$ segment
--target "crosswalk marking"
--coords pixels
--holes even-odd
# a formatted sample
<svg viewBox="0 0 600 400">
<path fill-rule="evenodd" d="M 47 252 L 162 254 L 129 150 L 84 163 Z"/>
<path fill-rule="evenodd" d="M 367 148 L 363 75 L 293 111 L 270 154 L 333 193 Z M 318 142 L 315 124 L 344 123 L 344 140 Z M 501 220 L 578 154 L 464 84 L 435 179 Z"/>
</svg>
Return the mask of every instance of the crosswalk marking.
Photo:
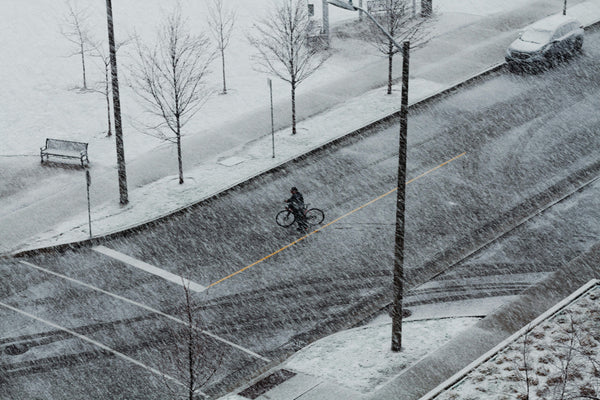
<svg viewBox="0 0 600 400">
<path fill-rule="evenodd" d="M 198 284 L 187 279 L 169 272 L 147 263 L 101 245 L 99 246 L 93 247 L 93 250 L 100 253 L 147 272 L 172 282 L 186 287 L 195 292 L 202 292 L 206 290 L 206 287 Z"/>
<path fill-rule="evenodd" d="M 78 280 L 42 267 L 36 265 L 26 261 L 19 261 L 21 264 L 60 278 L 95 291 L 96 291 L 141 308 L 183 325 L 187 325 L 187 322 L 138 302 L 119 295 Z M 267 362 L 271 362 L 271 360 L 247 349 L 230 341 L 220 337 L 206 330 L 198 329 L 198 331 L 219 341 L 230 346 L 238 349 L 252 356 Z"/>
<path fill-rule="evenodd" d="M 22 310 L 4 303 L 0 302 L 0 307 L 3 307 L 30 318 L 38 321 L 69 334 L 113 354 L 120 358 L 132 363 L 181 386 L 186 387 L 186 385 L 178 380 L 156 369 L 146 365 L 139 361 L 107 346 L 102 343 L 87 337 L 72 330 Z M 199 393 L 204 396 L 207 397 L 204 393 Z"/>
</svg>

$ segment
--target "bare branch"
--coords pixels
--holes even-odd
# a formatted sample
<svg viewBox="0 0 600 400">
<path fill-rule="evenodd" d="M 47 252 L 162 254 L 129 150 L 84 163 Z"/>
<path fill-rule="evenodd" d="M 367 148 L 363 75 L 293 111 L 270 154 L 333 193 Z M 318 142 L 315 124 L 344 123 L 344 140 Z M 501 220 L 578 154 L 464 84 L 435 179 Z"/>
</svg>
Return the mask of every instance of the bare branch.
<svg viewBox="0 0 600 400">
<path fill-rule="evenodd" d="M 378 22 L 394 39 L 398 43 L 409 41 L 412 48 L 423 47 L 430 39 L 434 21 L 436 19 L 431 17 L 427 18 L 416 16 L 412 17 L 412 4 L 407 0 L 386 0 L 384 11 L 374 12 L 373 16 Z M 392 68 L 393 56 L 401 51 L 375 24 L 368 22 L 368 28 L 364 33 L 364 38 L 368 41 L 380 52 L 388 59 L 388 85 L 387 92 L 391 95 L 392 83 Z"/>
<path fill-rule="evenodd" d="M 308 45 L 308 38 L 312 30 L 306 2 L 302 0 L 283 0 L 273 5 L 271 13 L 253 26 L 253 32 L 249 36 L 249 42 L 258 52 L 252 57 L 256 64 L 255 69 L 263 73 L 273 74 L 282 80 L 290 84 L 292 93 L 292 133 L 296 134 L 295 111 L 295 91 L 297 86 L 315 72 L 328 58 L 329 54 L 318 50 Z"/>
<path fill-rule="evenodd" d="M 152 49 L 141 43 L 140 39 L 135 40 L 139 62 L 133 73 L 134 83 L 132 87 L 148 107 L 148 111 L 164 123 L 154 125 L 152 129 L 157 130 L 163 128 L 163 133 L 165 138 L 169 137 L 177 143 L 179 172 L 179 181 L 183 184 L 183 172 L 181 156 L 181 145 L 182 129 L 199 110 L 209 97 L 210 91 L 206 89 L 204 81 L 209 72 L 209 66 L 215 56 L 214 52 L 210 50 L 210 44 L 208 39 L 204 34 L 192 35 L 187 27 L 187 21 L 182 17 L 179 8 L 168 19 L 159 31 L 157 42 Z"/>
<path fill-rule="evenodd" d="M 68 11 L 63 21 L 64 27 L 61 27 L 61 34 L 68 40 L 75 45 L 75 50 L 69 56 L 79 55 L 81 59 L 82 71 L 83 89 L 87 89 L 86 66 L 85 55 L 90 53 L 93 43 L 90 38 L 89 29 L 89 15 L 87 10 L 79 8 L 76 3 L 70 0 L 65 1 Z"/>
<path fill-rule="evenodd" d="M 223 94 L 227 93 L 225 65 L 225 51 L 229 44 L 236 18 L 236 13 L 234 10 L 225 8 L 222 0 L 212 0 L 208 7 L 209 15 L 207 21 L 221 57 L 222 70 Z"/>
</svg>

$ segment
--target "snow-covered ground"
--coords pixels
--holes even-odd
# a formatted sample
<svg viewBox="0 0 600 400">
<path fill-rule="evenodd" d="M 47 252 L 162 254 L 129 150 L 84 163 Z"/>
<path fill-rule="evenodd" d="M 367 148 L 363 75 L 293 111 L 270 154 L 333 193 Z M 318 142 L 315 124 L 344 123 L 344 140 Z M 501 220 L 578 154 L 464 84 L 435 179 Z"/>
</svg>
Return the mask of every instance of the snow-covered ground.
<svg viewBox="0 0 600 400">
<path fill-rule="evenodd" d="M 598 398 L 600 393 L 600 288 L 596 282 L 590 289 L 550 317 L 534 322 L 516 337 L 506 343 L 503 349 L 497 352 L 473 369 L 449 389 L 436 396 L 427 397 L 427 399 L 447 400 L 494 399 L 553 399 Z"/>
<path fill-rule="evenodd" d="M 4 0 L 0 21 L 0 41 L 3 96 L 0 96 L 0 157 L 20 158 L 24 164 L 39 163 L 39 149 L 47 136 L 89 142 L 94 166 L 111 168 L 115 165 L 114 140 L 105 136 L 105 105 L 101 94 L 81 90 L 80 66 L 77 57 L 66 57 L 73 49 L 59 32 L 66 10 L 63 2 L 51 0 Z M 291 138 L 288 129 L 279 130 L 275 136 L 276 158 L 270 158 L 271 138 L 265 135 L 185 169 L 186 180 L 192 185 L 179 185 L 173 175 L 130 190 L 130 205 L 121 207 L 114 201 L 96 205 L 92 212 L 94 234 L 114 232 L 186 206 L 262 171 L 335 138 L 365 122 L 365 114 L 373 121 L 395 110 L 399 101 L 399 90 L 387 97 L 381 96 L 381 89 L 375 89 L 359 99 L 345 103 L 330 111 L 338 117 L 333 121 L 328 113 L 302 122 L 299 127 L 301 134 Z M 390 321 L 384 317 L 373 324 L 323 339 L 289 360 L 289 367 L 298 371 L 327 377 L 360 392 L 375 387 L 450 339 L 477 320 L 469 317 L 434 321 L 406 321 L 412 328 L 406 332 L 422 332 L 419 337 L 406 336 L 405 347 L 411 350 L 396 356 L 389 352 Z M 186 139 L 209 137 L 215 141 L 214 132 L 225 119 L 237 118 L 268 106 L 268 93 L 265 76 L 253 70 L 250 58 L 253 51 L 244 39 L 253 21 L 262 14 L 270 0 L 232 0 L 229 4 L 238 11 L 238 19 L 227 62 L 229 95 L 213 95 L 186 129 Z M 165 144 L 141 132 L 138 123 L 146 118 L 141 105 L 127 85 L 129 67 L 134 61 L 132 49 L 125 47 L 119 52 L 126 153 L 129 162 Z M 163 0 L 130 0 L 122 2 L 113 2 L 117 36 L 137 34 L 148 42 L 154 38 L 154 28 L 175 2 L 166 5 Z M 354 70 L 382 61 L 371 47 L 363 46 L 358 52 L 351 43 L 336 41 L 331 59 L 299 88 L 301 93 L 308 93 L 333 79 L 350 78 Z M 439 19 L 437 34 L 471 20 L 473 15 L 487 15 L 524 5 L 529 0 L 438 0 L 436 4 L 437 12 L 448 17 Z M 37 247 L 87 238 L 87 214 L 72 215 L 61 225 L 27 242 L 24 247 Z M 194 31 L 203 26 L 206 15 L 205 2 L 182 0 L 182 5 Z M 89 3 L 91 28 L 98 38 L 103 38 L 105 25 L 103 2 Z M 411 102 L 440 88 L 434 81 L 411 81 Z M 284 83 L 273 79 L 275 102 L 288 102 L 289 90 Z M 355 14 L 330 7 L 331 24 L 357 18 Z M 102 69 L 90 59 L 88 74 L 89 83 L 102 80 Z M 210 80 L 213 90 L 218 93 L 221 83 L 217 67 Z M 489 304 L 489 309 L 472 315 L 484 315 L 500 304 Z M 429 309 L 428 319 L 441 316 Z M 338 369 L 339 365 L 348 366 L 344 372 Z M 358 115 L 354 112 L 358 107 L 364 114 Z M 368 349 L 371 360 L 362 352 Z M 9 211 L 2 202 L 2 212 Z M 541 339 L 553 337 L 549 332 Z M 477 392 L 477 384 L 470 387 Z"/>
<path fill-rule="evenodd" d="M 219 126 L 227 121 L 240 120 L 258 110 L 268 110 L 267 76 L 254 70 L 251 58 L 254 50 L 245 39 L 253 23 L 263 16 L 271 0 L 235 1 L 225 3 L 237 12 L 235 28 L 227 56 L 228 95 L 217 95 L 222 86 L 217 60 L 208 84 L 214 93 L 196 116 L 184 129 L 184 151 L 199 153 L 207 148 L 224 148 L 228 150 L 195 160 L 185 154 L 184 171 L 188 184 L 178 185 L 174 176 L 176 172 L 173 148 L 140 130 L 141 122 L 148 118 L 140 101 L 128 86 L 131 67 L 135 62 L 133 44 L 128 45 L 119 50 L 119 60 L 126 160 L 129 166 L 139 158 L 160 150 L 163 157 L 156 160 L 162 166 L 172 162 L 171 176 L 128 177 L 137 185 L 129 187 L 130 205 L 122 209 L 114 200 L 117 196 L 95 188 L 100 175 L 111 178 L 116 164 L 114 137 L 106 137 L 106 108 L 103 95 L 89 90 L 82 91 L 81 65 L 78 56 L 67 57 L 73 52 L 72 44 L 61 35 L 67 11 L 66 3 L 47 0 L 6 0 L 12 3 L 3 9 L 0 19 L 2 30 L 0 45 L 6 55 L 0 58 L 3 80 L 4 96 L 0 97 L 0 116 L 2 136 L 0 158 L 15 160 L 30 170 L 39 163 L 39 149 L 49 137 L 89 142 L 92 178 L 92 229 L 95 235 L 113 232 L 171 212 L 270 168 L 396 110 L 399 103 L 399 89 L 389 96 L 380 88 L 300 123 L 298 136 L 290 137 L 287 127 L 277 131 L 275 137 L 276 158 L 271 158 L 271 140 L 267 126 L 262 135 L 227 146 L 230 137 L 219 137 Z M 385 60 L 368 44 L 351 39 L 333 38 L 332 55 L 325 65 L 299 87 L 299 96 L 336 81 L 356 80 L 358 71 L 385 64 Z M 152 43 L 160 17 L 174 9 L 175 2 L 130 0 L 113 4 L 117 39 L 137 35 L 146 42 Z M 499 1 L 438 0 L 435 11 L 439 14 L 434 31 L 436 36 L 471 22 L 474 16 L 484 16 L 526 4 L 526 0 Z M 84 239 L 89 235 L 83 197 L 80 212 L 69 212 L 62 224 L 27 241 L 22 249 Z M 14 184 L 8 179 L 10 187 L 3 187 L 0 179 L 0 193 L 6 193 L 0 215 L 8 215 L 24 205 L 31 205 L 32 212 L 39 213 L 33 205 L 52 194 L 53 184 L 63 185 L 63 181 L 49 182 L 15 193 Z M 78 1 L 73 2 L 88 13 L 87 24 L 95 39 L 104 39 L 106 25 L 104 3 Z M 181 7 L 195 33 L 204 28 L 207 15 L 206 2 L 182 0 Z M 444 87 L 438 82 L 415 79 L 411 83 L 411 103 Z M 103 78 L 103 66 L 94 57 L 87 57 L 87 79 L 89 87 L 96 87 Z M 289 105 L 289 89 L 286 83 L 273 78 L 274 102 L 287 109 Z M 356 13 L 329 6 L 329 14 L 332 27 L 357 18 Z M 286 127 L 290 122 L 275 115 L 276 125 Z M 320 1 L 314 1 L 316 18 L 321 15 Z"/>
<path fill-rule="evenodd" d="M 463 332 L 485 316 L 507 302 L 513 300 L 516 296 L 503 296 L 493 298 L 459 301 L 442 304 L 429 304 L 411 307 L 412 315 L 403 319 L 403 352 L 395 353 L 390 350 L 392 327 L 391 318 L 386 314 L 382 314 L 367 325 L 344 331 L 324 338 L 306 347 L 287 360 L 281 367 L 298 374 L 312 377 L 316 380 L 324 380 L 362 395 L 372 394 L 380 387 L 426 356 Z M 222 398 L 222 400 L 245 400 L 246 398 L 233 393 Z M 268 398 L 278 399 L 277 394 L 267 393 Z"/>
<path fill-rule="evenodd" d="M 600 361 L 600 287 L 596 280 L 589 283 L 512 336 L 422 398 L 430 400 L 525 399 L 596 398 L 600 392 L 600 379 L 598 372 Z M 337 333 L 322 339 L 302 349 L 279 367 L 320 382 L 326 381 L 357 394 L 353 398 L 373 398 L 379 388 L 425 357 L 460 335 L 468 335 L 468 329 L 484 316 L 515 299 L 515 296 L 509 296 L 412 307 L 414 314 L 403 321 L 403 352 L 391 353 L 391 318 L 384 314 L 367 325 Z M 293 398 L 293 385 L 290 389 L 280 387 L 260 398 L 279 399 Z M 247 398 L 233 393 L 221 398 L 225 400 L 243 400 Z M 525 370 L 529 380 L 529 398 L 527 390 Z M 568 382 L 564 387 L 565 397 L 560 397 L 563 387 L 562 382 Z"/>
<path fill-rule="evenodd" d="M 0 65 L 3 75 L 2 85 L 4 94 L 0 99 L 0 117 L 2 133 L 0 156 L 38 156 L 46 137 L 61 138 L 89 142 L 94 165 L 115 165 L 114 141 L 106 137 L 106 106 L 102 93 L 81 90 L 82 82 L 81 62 L 78 56 L 70 56 L 76 49 L 60 32 L 69 28 L 65 22 L 68 11 L 65 1 L 43 0 L 5 0 L 0 18 L 0 46 L 3 50 Z M 237 13 L 230 45 L 225 52 L 229 95 L 217 95 L 222 86 L 219 59 L 214 62 L 208 83 L 214 94 L 201 111 L 183 131 L 188 137 L 206 134 L 228 118 L 265 107 L 268 101 L 267 76 L 254 70 L 251 55 L 255 52 L 246 39 L 253 23 L 264 16 L 272 0 L 226 1 L 225 5 Z M 163 143 L 139 130 L 147 116 L 140 101 L 128 86 L 131 68 L 136 61 L 134 44 L 130 43 L 120 49 L 118 54 L 126 156 L 129 161 Z M 137 35 L 145 43 L 154 43 L 161 18 L 175 10 L 176 1 L 147 0 L 114 1 L 113 11 L 117 41 Z M 106 25 L 105 2 L 70 1 L 89 16 L 85 21 L 93 39 L 106 42 Z M 347 64 L 348 52 L 336 52 L 318 73 L 300 86 L 302 91 L 308 91 L 340 73 Z M 180 0 L 181 8 L 193 33 L 207 32 L 207 1 Z M 104 78 L 104 67 L 101 61 L 87 55 L 87 80 L 89 89 L 99 89 Z M 289 88 L 285 82 L 273 79 L 274 102 L 289 98 Z M 330 24 L 357 17 L 354 13 L 330 6 Z M 375 62 L 377 58 L 363 57 L 364 62 Z M 374 55 L 374 50 L 364 49 Z"/>
</svg>

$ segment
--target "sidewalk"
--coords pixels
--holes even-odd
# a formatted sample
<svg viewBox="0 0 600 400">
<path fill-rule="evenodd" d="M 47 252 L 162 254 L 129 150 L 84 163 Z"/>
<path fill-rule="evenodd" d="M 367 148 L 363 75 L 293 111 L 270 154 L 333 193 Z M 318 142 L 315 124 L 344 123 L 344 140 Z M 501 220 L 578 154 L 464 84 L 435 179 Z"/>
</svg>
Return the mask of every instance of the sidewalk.
<svg viewBox="0 0 600 400">
<path fill-rule="evenodd" d="M 414 315 L 403 320 L 403 352 L 395 354 L 389 350 L 391 332 L 389 316 L 382 316 L 366 326 L 334 334 L 310 345 L 243 388 L 222 398 L 222 400 L 343 400 L 416 400 L 436 389 L 436 393 L 440 393 L 456 379 L 455 373 L 463 369 L 586 284 L 600 276 L 600 244 L 518 296 L 494 299 L 479 299 L 473 303 L 457 302 L 455 308 L 446 309 L 445 304 L 438 304 L 437 317 L 419 321 L 426 312 L 416 307 Z M 380 334 L 382 324 L 387 336 L 375 350 L 369 346 L 372 341 L 364 337 Z M 420 338 L 437 350 L 421 356 L 422 347 L 416 339 Z M 389 369 L 394 367 L 389 360 L 394 356 L 400 370 L 395 374 Z M 269 382 L 264 378 L 279 375 L 281 382 Z M 369 351 L 369 356 L 360 355 L 360 351 Z M 366 394 L 364 387 L 375 387 Z M 439 340 L 445 334 L 446 340 Z M 441 321 L 447 322 L 436 326 Z M 424 322 L 431 326 L 424 327 Z"/>
<path fill-rule="evenodd" d="M 196 152 L 203 145 L 199 142 L 186 147 L 185 157 L 195 166 L 184 173 L 190 185 L 178 185 L 175 176 L 165 176 L 167 169 L 160 169 L 156 174 L 163 174 L 162 178 L 146 182 L 144 178 L 134 178 L 129 194 L 130 205 L 120 208 L 113 200 L 92 209 L 94 237 L 98 237 L 142 224 L 210 197 L 349 133 L 398 111 L 400 92 L 397 87 L 391 96 L 381 96 L 381 89 L 367 90 L 382 85 L 380 70 L 361 75 L 361 96 L 339 82 L 323 88 L 320 92 L 307 94 L 299 99 L 299 108 L 304 110 L 298 127 L 301 134 L 291 138 L 288 128 L 278 131 L 275 138 L 276 158 L 270 158 L 271 138 L 264 135 L 264 114 L 243 116 L 220 127 L 219 133 L 235 141 L 229 149 L 224 149 L 220 142 Z M 415 356 L 410 365 L 377 387 L 375 393 L 363 393 L 325 378 L 306 373 L 299 373 L 253 398 L 262 400 L 409 399 L 419 398 L 589 280 L 598 276 L 600 261 L 600 245 L 542 283 L 526 291 L 512 303 L 496 310 L 472 326 L 467 333 L 448 341 L 434 353 Z M 537 1 L 524 5 L 520 1 L 512 10 L 478 15 L 471 14 L 471 7 L 441 16 L 440 21 L 446 29 L 425 47 L 411 54 L 410 103 L 414 104 L 502 64 L 506 46 L 515 38 L 519 29 L 562 8 L 562 0 Z M 34 206 L 26 204 L 0 216 L 0 253 L 12 253 L 37 248 L 88 240 L 87 212 L 71 198 L 80 188 L 67 187 Z M 600 20 L 600 0 L 569 3 L 569 14 L 578 18 L 587 26 Z M 156 159 L 172 149 L 163 147 L 159 152 L 136 160 L 127 166 L 132 177 L 156 165 Z M 111 175 L 93 180 L 97 191 L 103 191 L 113 199 L 118 198 Z M 7 230 L 19 224 L 29 224 L 19 235 L 11 235 Z M 269 373 L 288 367 L 294 360 L 290 359 Z M 240 400 L 249 398 L 232 394 L 225 398 Z M 364 364 L 370 370 L 377 370 L 376 365 Z M 51 208 L 51 217 L 46 218 L 46 208 Z M 247 134 L 242 138 L 236 136 L 241 131 Z"/>
<path fill-rule="evenodd" d="M 229 140 L 213 140 L 207 147 L 205 138 L 190 138 L 183 146 L 185 163 L 194 166 L 184 170 L 187 184 L 178 185 L 174 176 L 168 174 L 172 167 L 159 162 L 173 148 L 164 146 L 128 164 L 129 192 L 130 204 L 121 208 L 116 202 L 117 196 L 112 167 L 103 176 L 93 170 L 92 205 L 107 199 L 102 205 L 92 207 L 92 230 L 95 238 L 140 225 L 203 200 L 339 138 L 397 112 L 400 104 L 400 90 L 396 86 L 392 95 L 383 95 L 381 87 L 385 82 L 385 64 L 356 72 L 361 78 L 352 82 L 360 89 L 349 89 L 345 77 L 297 99 L 300 112 L 299 135 L 289 136 L 289 127 L 275 133 L 276 158 L 271 158 L 271 136 L 264 134 L 267 112 L 241 116 L 223 124 L 214 132 Z M 562 7 L 561 0 L 530 2 L 512 1 L 512 10 L 488 14 L 480 9 L 479 15 L 469 14 L 473 7 L 469 3 L 459 2 L 467 9 L 456 9 L 440 16 L 435 37 L 423 48 L 415 50 L 411 56 L 410 94 L 408 103 L 413 104 L 442 92 L 503 63 L 505 47 L 516 37 L 518 30 Z M 24 201 L 0 217 L 0 253 L 8 253 L 87 240 L 89 235 L 82 182 L 73 181 L 68 185 L 36 202 Z M 584 24 L 595 22 L 600 14 L 600 1 L 593 0 L 575 5 L 570 3 L 569 14 L 580 18 Z M 359 95 L 356 90 L 363 91 L 371 87 L 378 87 Z M 401 57 L 396 57 L 397 64 L 401 63 Z"/>
</svg>

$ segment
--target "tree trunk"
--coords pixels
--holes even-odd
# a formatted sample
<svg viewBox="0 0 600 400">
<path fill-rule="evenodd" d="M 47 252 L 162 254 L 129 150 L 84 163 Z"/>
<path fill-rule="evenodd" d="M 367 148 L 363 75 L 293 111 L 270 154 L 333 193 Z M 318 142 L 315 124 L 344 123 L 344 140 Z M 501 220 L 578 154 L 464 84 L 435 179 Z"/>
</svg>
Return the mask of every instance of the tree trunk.
<svg viewBox="0 0 600 400">
<path fill-rule="evenodd" d="M 180 121 L 179 116 L 176 117 L 177 121 L 177 134 L 176 132 L 177 140 L 178 164 L 179 174 L 179 184 L 183 184 L 184 182 L 183 174 L 182 161 L 181 140 L 181 132 Z"/>
<path fill-rule="evenodd" d="M 390 40 L 388 47 L 388 80 L 387 95 L 392 94 L 392 87 L 393 75 L 392 77 L 393 69 L 393 63 L 394 49 L 394 45 Z"/>
<path fill-rule="evenodd" d="M 105 95 L 107 106 L 107 135 L 109 138 L 112 134 L 111 124 L 110 111 L 111 111 L 110 106 L 110 99 L 109 80 L 109 76 L 108 63 L 105 67 Z"/>
<path fill-rule="evenodd" d="M 291 84 L 291 93 L 292 113 L 292 135 L 296 135 L 296 113 L 295 94 L 296 84 L 295 79 L 292 79 Z"/>
<path fill-rule="evenodd" d="M 85 57 L 84 50 L 84 46 L 82 42 L 80 45 L 81 60 L 82 64 L 83 84 L 83 88 L 87 90 L 86 75 Z"/>
<path fill-rule="evenodd" d="M 226 82 L 225 63 L 225 58 L 224 49 L 221 49 L 222 68 L 223 87 L 223 94 L 227 94 Z"/>
<path fill-rule="evenodd" d="M 194 400 L 195 373 L 194 372 L 194 337 L 193 328 L 194 324 L 191 307 L 190 296 L 189 292 L 186 289 L 186 311 L 188 320 L 188 324 L 187 328 L 188 332 L 187 338 L 188 342 L 188 371 L 189 375 L 188 390 L 189 400 Z"/>
</svg>

